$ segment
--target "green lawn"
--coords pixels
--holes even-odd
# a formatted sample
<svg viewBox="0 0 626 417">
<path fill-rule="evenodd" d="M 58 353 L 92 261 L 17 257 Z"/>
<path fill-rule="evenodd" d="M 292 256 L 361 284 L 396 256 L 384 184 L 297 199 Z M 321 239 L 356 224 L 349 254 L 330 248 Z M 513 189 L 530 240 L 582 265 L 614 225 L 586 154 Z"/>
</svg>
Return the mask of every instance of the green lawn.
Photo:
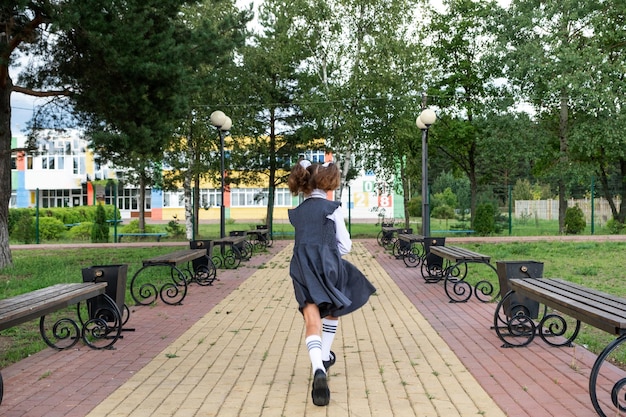
<svg viewBox="0 0 626 417">
<path fill-rule="evenodd" d="M 626 273 L 622 261 L 626 243 L 616 242 L 525 242 L 522 236 L 518 243 L 466 244 L 460 246 L 491 256 L 491 260 L 536 260 L 544 263 L 544 276 L 562 278 L 617 295 L 626 297 Z M 91 266 L 125 263 L 129 265 L 128 275 L 129 280 L 140 266 L 143 259 L 172 251 L 169 247 L 125 248 L 89 248 L 58 250 L 13 250 L 14 266 L 0 271 L 0 299 L 62 282 L 82 282 L 81 269 Z M 4 353 L 0 359 L 0 368 L 47 347 L 38 335 L 38 323 L 34 321 L 2 332 L 0 344 Z M 583 330 L 576 342 L 586 345 L 593 351 L 598 352 L 613 336 L 583 325 Z M 354 224 L 350 226 L 353 238 L 375 238 L 380 229 L 379 225 L 371 224 Z M 527 236 L 554 234 L 554 224 L 540 224 L 524 225 Z M 202 224 L 197 239 L 210 239 L 219 235 L 219 224 Z M 288 224 L 276 224 L 274 231 L 286 233 L 285 238 L 293 239 L 293 228 Z M 497 279 L 492 271 L 469 275 L 475 279 L 481 278 L 489 279 L 498 288 Z M 255 224 L 227 224 L 227 231 L 253 229 Z M 430 230 L 444 230 L 445 223 L 432 222 Z M 414 232 L 419 234 L 419 224 L 413 223 Z M 167 225 L 153 225 L 164 231 Z M 126 298 L 127 304 L 133 300 L 127 292 Z M 175 240 L 185 241 L 184 236 Z"/>
</svg>

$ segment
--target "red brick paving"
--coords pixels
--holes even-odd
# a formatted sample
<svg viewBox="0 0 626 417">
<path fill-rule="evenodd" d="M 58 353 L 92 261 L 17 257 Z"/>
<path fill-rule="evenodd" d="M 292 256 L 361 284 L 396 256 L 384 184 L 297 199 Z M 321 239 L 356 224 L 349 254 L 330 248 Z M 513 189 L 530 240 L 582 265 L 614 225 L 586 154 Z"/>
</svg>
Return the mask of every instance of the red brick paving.
<svg viewBox="0 0 626 417">
<path fill-rule="evenodd" d="M 379 247 L 375 240 L 362 240 L 364 244 L 406 295 L 447 343 L 485 390 L 510 417 L 574 416 L 585 417 L 597 415 L 590 403 L 588 388 L 588 376 L 596 356 L 581 347 L 565 348 L 551 348 L 538 339 L 526 348 L 503 348 L 492 327 L 495 303 L 482 303 L 474 299 L 466 303 L 450 304 L 440 284 L 426 284 L 417 268 L 409 268 Z M 47 349 L 2 370 L 5 384 L 4 400 L 0 408 L 0 415 L 8 417 L 62 417 L 83 416 L 120 386 L 206 313 L 277 252 L 290 242 L 277 241 L 271 252 L 255 256 L 237 270 L 219 271 L 218 280 L 211 288 L 192 285 L 182 307 L 168 306 L 159 301 L 154 307 L 134 307 L 127 327 L 135 327 L 136 332 L 126 332 L 113 351 L 94 351 L 79 344 L 75 350 L 59 352 Z"/>
</svg>

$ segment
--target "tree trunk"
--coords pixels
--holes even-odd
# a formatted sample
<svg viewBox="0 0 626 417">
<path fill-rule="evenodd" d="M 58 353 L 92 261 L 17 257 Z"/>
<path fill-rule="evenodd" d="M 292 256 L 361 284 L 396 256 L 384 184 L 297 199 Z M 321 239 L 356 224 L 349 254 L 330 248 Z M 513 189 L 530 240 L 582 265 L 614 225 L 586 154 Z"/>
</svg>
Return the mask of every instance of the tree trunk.
<svg viewBox="0 0 626 417">
<path fill-rule="evenodd" d="M 183 182 L 184 199 L 185 219 L 185 223 L 186 237 L 189 241 L 193 239 L 194 223 L 194 217 L 192 208 L 191 185 L 191 170 L 187 170 L 185 174 Z"/>
<path fill-rule="evenodd" d="M 268 202 L 265 223 L 269 231 L 271 237 L 271 233 L 273 226 L 273 213 L 275 202 L 275 190 L 277 163 L 276 165 L 277 151 L 276 137 L 274 130 L 274 124 L 272 121 L 272 129 L 270 137 L 270 155 L 269 163 L 270 165 L 268 185 Z"/>
<path fill-rule="evenodd" d="M 409 181 L 406 174 L 405 175 L 406 165 L 405 167 L 406 162 L 405 158 L 402 158 L 400 164 L 400 173 L 402 185 L 403 193 L 404 210 L 405 222 L 405 228 L 410 228 L 410 216 L 408 206 L 410 196 Z"/>
<path fill-rule="evenodd" d="M 7 71 L 0 71 L 0 74 L 5 74 L 4 79 L 0 79 L 0 98 L 1 102 L 0 107 L 4 111 L 0 111 L 0 268 L 12 265 L 12 258 L 9 243 L 8 218 L 9 216 L 9 203 L 11 196 L 11 114 L 10 98 L 12 89 L 12 82 Z"/>
<path fill-rule="evenodd" d="M 563 90 L 561 93 L 559 123 L 559 140 L 560 144 L 559 163 L 558 169 L 559 173 L 558 185 L 559 191 L 559 233 L 565 233 L 565 215 L 567 208 L 566 192 L 564 176 L 567 172 L 568 150 L 568 97 L 567 92 Z"/>
<path fill-rule="evenodd" d="M 145 232 L 145 194 L 146 196 L 145 187 L 146 182 L 145 177 L 145 171 L 140 175 L 139 184 L 139 220 L 138 218 L 139 224 L 139 229 L 141 233 Z"/>
</svg>

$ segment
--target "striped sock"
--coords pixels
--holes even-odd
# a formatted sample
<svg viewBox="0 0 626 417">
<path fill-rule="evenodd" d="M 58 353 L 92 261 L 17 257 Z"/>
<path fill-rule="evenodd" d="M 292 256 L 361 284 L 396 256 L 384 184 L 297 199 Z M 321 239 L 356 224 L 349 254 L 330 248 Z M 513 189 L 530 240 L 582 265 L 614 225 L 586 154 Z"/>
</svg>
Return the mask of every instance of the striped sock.
<svg viewBox="0 0 626 417">
<path fill-rule="evenodd" d="M 309 354 L 312 365 L 313 373 L 318 369 L 324 369 L 322 358 L 322 344 L 321 337 L 317 335 L 311 335 L 306 338 L 305 341 Z"/>
<path fill-rule="evenodd" d="M 339 321 L 322 318 L 322 359 L 326 361 L 330 360 L 330 353 L 332 345 L 337 329 Z"/>
</svg>

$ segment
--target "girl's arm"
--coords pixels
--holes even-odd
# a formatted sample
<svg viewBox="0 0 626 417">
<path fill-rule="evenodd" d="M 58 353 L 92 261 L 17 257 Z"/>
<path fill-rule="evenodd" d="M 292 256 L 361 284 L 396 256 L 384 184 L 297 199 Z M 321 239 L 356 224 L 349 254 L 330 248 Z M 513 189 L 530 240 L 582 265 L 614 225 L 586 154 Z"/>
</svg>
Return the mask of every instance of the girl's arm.
<svg viewBox="0 0 626 417">
<path fill-rule="evenodd" d="M 339 251 L 342 256 L 350 252 L 352 244 L 351 238 L 347 229 L 344 221 L 344 217 L 340 206 L 332 214 L 327 217 L 335 222 L 336 230 L 336 237 Z"/>
</svg>

